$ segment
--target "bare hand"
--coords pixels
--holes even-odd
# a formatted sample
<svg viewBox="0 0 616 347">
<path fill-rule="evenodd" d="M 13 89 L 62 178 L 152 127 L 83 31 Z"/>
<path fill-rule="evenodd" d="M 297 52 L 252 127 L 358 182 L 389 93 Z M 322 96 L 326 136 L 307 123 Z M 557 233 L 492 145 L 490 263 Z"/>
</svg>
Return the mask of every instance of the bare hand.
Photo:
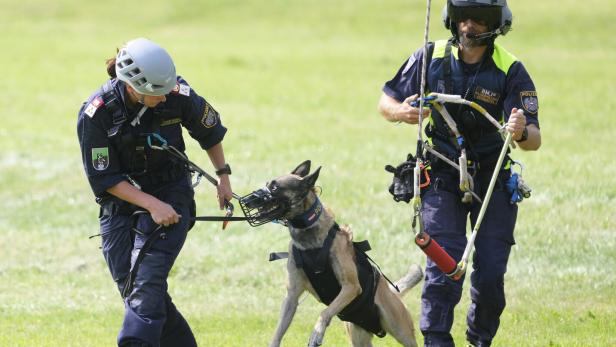
<svg viewBox="0 0 616 347">
<path fill-rule="evenodd" d="M 162 201 L 158 200 L 154 205 L 149 211 L 153 220 L 156 224 L 161 225 L 166 227 L 172 224 L 178 223 L 182 216 L 175 211 L 172 206 Z"/>
<path fill-rule="evenodd" d="M 506 127 L 507 131 L 511 133 L 514 140 L 519 140 L 522 136 L 522 134 L 526 125 L 526 118 L 524 114 L 523 110 L 517 109 L 518 108 L 513 108 L 509 117 Z"/>
<path fill-rule="evenodd" d="M 419 118 L 419 108 L 410 105 L 413 101 L 417 100 L 418 96 L 419 95 L 415 94 L 405 99 L 403 103 L 402 102 L 393 115 L 394 120 L 411 124 L 418 124 Z M 430 109 L 427 106 L 423 108 L 423 117 L 429 117 L 430 113 Z"/>
<path fill-rule="evenodd" d="M 225 201 L 230 201 L 233 197 L 232 191 L 228 175 L 221 175 L 220 178 L 219 183 L 217 187 L 217 195 L 219 203 L 219 206 L 221 210 L 224 208 Z"/>
</svg>

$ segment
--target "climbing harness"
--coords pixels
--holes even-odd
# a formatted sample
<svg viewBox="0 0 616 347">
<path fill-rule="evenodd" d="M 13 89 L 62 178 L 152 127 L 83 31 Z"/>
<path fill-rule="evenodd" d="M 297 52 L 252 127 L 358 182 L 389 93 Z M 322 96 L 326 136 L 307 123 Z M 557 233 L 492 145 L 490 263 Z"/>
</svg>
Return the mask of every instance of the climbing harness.
<svg viewBox="0 0 616 347">
<path fill-rule="evenodd" d="M 454 134 L 456 141 L 456 146 L 461 154 L 458 160 L 458 165 L 452 165 L 459 170 L 459 187 L 463 194 L 462 202 L 467 203 L 471 203 L 474 196 L 480 202 L 482 201 L 473 193 L 474 185 L 472 178 L 468 173 L 468 161 L 465 146 L 465 140 L 458 129 L 456 123 L 443 104 L 450 103 L 466 105 L 474 109 L 484 116 L 485 118 L 497 128 L 504 140 L 506 136 L 505 126 L 496 121 L 482 106 L 474 102 L 463 99 L 460 95 L 455 95 L 436 93 L 430 93 L 427 97 L 423 98 L 426 103 L 438 111 Z M 439 152 L 430 147 L 430 153 L 434 154 Z M 417 106 L 417 100 L 412 105 Z M 451 164 L 450 160 L 443 160 Z M 441 160 L 441 157 L 437 155 Z"/>
</svg>

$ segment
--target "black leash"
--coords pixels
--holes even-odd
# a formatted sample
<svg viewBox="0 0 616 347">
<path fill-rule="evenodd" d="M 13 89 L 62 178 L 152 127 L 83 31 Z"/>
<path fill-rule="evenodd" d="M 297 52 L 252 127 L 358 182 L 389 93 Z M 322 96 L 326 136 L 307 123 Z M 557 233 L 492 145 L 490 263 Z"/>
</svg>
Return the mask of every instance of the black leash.
<svg viewBox="0 0 616 347">
<path fill-rule="evenodd" d="M 190 220 L 193 221 L 242 221 L 246 221 L 249 219 L 246 217 L 222 216 L 197 216 L 195 217 L 191 217 Z"/>
<path fill-rule="evenodd" d="M 155 241 L 159 239 L 166 239 L 166 233 L 161 225 L 159 225 L 146 240 L 141 248 L 125 282 L 122 291 L 123 298 L 126 298 L 132 292 L 134 284 L 139 268 L 146 254 L 152 247 Z M 198 216 L 196 217 L 191 217 L 190 220 L 199 221 L 246 221 L 247 217 L 218 216 Z"/>
<path fill-rule="evenodd" d="M 138 271 L 140 265 L 147 252 L 150 250 L 154 242 L 160 238 L 162 239 L 166 239 L 166 234 L 163 230 L 163 226 L 159 225 L 146 240 L 141 248 L 125 282 L 122 292 L 122 297 L 125 298 L 129 296 L 133 289 L 134 284 Z"/>
</svg>

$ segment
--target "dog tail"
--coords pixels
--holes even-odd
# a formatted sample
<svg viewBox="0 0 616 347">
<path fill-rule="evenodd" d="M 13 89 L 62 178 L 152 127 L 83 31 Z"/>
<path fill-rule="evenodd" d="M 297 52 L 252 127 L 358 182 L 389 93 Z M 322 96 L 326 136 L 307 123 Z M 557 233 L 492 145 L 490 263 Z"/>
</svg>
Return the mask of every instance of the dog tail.
<svg viewBox="0 0 616 347">
<path fill-rule="evenodd" d="M 423 276 L 423 272 L 420 266 L 416 264 L 412 264 L 409 269 L 406 275 L 400 279 L 394 284 L 398 287 L 400 291 L 400 295 L 403 296 L 411 289 L 421 281 Z"/>
</svg>

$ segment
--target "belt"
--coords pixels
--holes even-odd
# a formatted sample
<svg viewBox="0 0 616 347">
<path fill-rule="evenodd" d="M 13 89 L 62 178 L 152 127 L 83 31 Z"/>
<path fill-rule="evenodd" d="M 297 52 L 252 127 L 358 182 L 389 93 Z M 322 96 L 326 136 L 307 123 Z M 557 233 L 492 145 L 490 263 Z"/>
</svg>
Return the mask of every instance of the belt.
<svg viewBox="0 0 616 347">
<path fill-rule="evenodd" d="M 130 216 L 140 208 L 125 201 L 119 201 L 114 198 L 101 204 L 99 212 L 99 218 L 105 216 L 112 216 L 117 215 Z"/>
</svg>

